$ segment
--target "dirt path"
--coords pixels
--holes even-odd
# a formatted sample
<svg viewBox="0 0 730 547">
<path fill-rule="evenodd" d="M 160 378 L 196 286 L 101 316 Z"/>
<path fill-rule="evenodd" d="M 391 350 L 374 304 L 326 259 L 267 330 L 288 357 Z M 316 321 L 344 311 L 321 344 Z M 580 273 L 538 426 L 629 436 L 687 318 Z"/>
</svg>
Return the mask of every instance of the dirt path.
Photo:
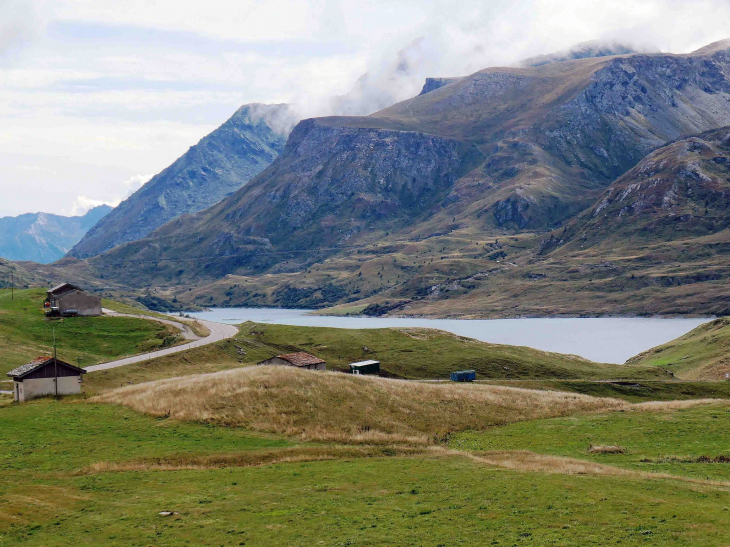
<svg viewBox="0 0 730 547">
<path fill-rule="evenodd" d="M 164 323 L 179 329 L 188 341 L 188 343 L 148 353 L 90 366 L 85 368 L 89 373 L 143 362 L 160 357 L 207 345 L 230 338 L 238 334 L 238 328 L 233 325 L 224 324 L 203 320 L 197 320 L 209 330 L 210 334 L 203 338 L 198 337 L 188 326 L 174 321 L 140 315 L 121 314 L 104 309 L 105 314 L 112 316 L 122 316 L 140 318 Z"/>
</svg>

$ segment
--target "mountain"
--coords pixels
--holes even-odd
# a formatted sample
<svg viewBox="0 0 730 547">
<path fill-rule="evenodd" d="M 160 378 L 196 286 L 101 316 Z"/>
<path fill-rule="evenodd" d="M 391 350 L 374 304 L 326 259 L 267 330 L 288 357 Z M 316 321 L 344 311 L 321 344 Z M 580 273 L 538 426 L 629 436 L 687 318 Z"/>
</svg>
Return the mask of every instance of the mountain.
<svg viewBox="0 0 730 547">
<path fill-rule="evenodd" d="M 727 265 L 730 251 L 730 230 L 709 231 L 707 218 L 677 237 L 664 228 L 644 238 L 642 216 L 622 234 L 612 224 L 591 236 L 588 221 L 613 186 L 627 188 L 641 180 L 635 173 L 661 149 L 689 139 L 717 139 L 704 132 L 730 124 L 730 41 L 684 55 L 633 55 L 563 61 L 536 67 L 487 69 L 366 117 L 329 117 L 302 121 L 292 132 L 279 159 L 240 190 L 209 209 L 170 222 L 146 237 L 85 261 L 71 261 L 34 272 L 48 279 L 75 272 L 87 279 L 103 276 L 103 286 L 154 288 L 156 296 L 198 305 L 320 307 L 338 305 L 338 313 L 397 313 L 467 317 L 539 315 L 711 314 L 730 313 Z M 708 215 L 720 211 L 707 203 Z"/>
<path fill-rule="evenodd" d="M 542 234 L 523 233 L 482 239 L 463 231 L 455 231 L 429 245 L 428 240 L 384 247 L 390 254 L 377 256 L 376 249 L 358 251 L 358 257 L 331 259 L 320 266 L 322 270 L 287 278 L 289 293 L 270 291 L 273 298 L 295 293 L 306 296 L 305 287 L 344 287 L 355 277 L 345 272 L 354 267 L 379 276 L 380 284 L 358 284 L 365 299 L 338 307 L 339 312 L 363 310 L 371 314 L 396 313 L 467 317 L 586 315 L 671 315 L 730 316 L 730 126 L 697 135 L 684 137 L 661 146 L 612 183 L 590 207 L 558 229 Z M 209 293 L 224 301 L 231 294 L 256 301 L 270 280 L 257 284 L 254 292 L 252 278 L 231 276 L 199 290 L 194 298 L 201 303 Z M 320 291 L 307 294 L 313 303 L 328 301 Z M 363 257 L 368 262 L 356 264 Z"/>
<path fill-rule="evenodd" d="M 239 188 L 270 163 L 282 149 L 285 138 L 307 108 L 288 105 L 246 105 L 221 127 L 209 135 L 118 207 L 113 214 L 85 237 L 68 255 L 83 258 L 99 254 L 120 244 L 141 239 L 168 221 L 182 215 L 195 213 L 212 205 Z M 417 91 L 413 84 L 428 63 L 430 48 L 426 39 L 420 38 L 410 43 L 371 72 L 363 74 L 347 94 L 326 99 L 315 109 L 320 111 L 350 116 L 364 115 L 384 108 Z M 552 60 L 629 52 L 626 46 L 592 42 L 579 45 L 567 52 L 551 55 Z M 460 78 L 428 78 L 421 95 L 450 83 L 456 82 Z"/>
<path fill-rule="evenodd" d="M 651 242 L 679 240 L 683 238 L 709 236 L 725 230 L 730 226 L 730 126 L 697 135 L 686 137 L 671 142 L 651 153 L 636 166 L 612 183 L 598 201 L 574 221 L 568 224 L 561 237 L 563 246 L 583 249 L 595 245 L 615 248 L 629 240 Z"/>
<path fill-rule="evenodd" d="M 0 257 L 15 261 L 31 261 L 41 263 L 48 263 L 56 261 L 62 257 L 98 222 L 112 211 L 111 207 L 104 205 L 92 209 L 82 216 L 68 217 L 45 213 L 29 213 L 14 217 L 6 217 L 0 218 Z"/>
<path fill-rule="evenodd" d="M 243 106 L 220 127 L 205 137 L 170 166 L 154 177 L 100 222 L 70 251 L 69 255 L 78 258 L 94 256 L 121 244 L 143 238 L 167 222 L 182 215 L 195 213 L 209 207 L 237 190 L 271 163 L 283 148 L 288 130 L 288 105 L 263 105 L 253 104 Z"/>
<path fill-rule="evenodd" d="M 442 77 L 440 78 L 427 78 L 421 91 L 418 95 L 424 95 L 445 86 L 455 82 L 461 78 L 455 77 Z"/>
<path fill-rule="evenodd" d="M 605 57 L 641 53 L 638 49 L 633 46 L 616 42 L 607 42 L 595 40 L 577 44 L 566 50 L 532 57 L 518 62 L 513 66 L 520 67 L 536 67 L 571 60 Z M 458 77 L 440 77 L 438 78 L 427 78 L 420 94 L 420 96 L 462 79 Z"/>
</svg>

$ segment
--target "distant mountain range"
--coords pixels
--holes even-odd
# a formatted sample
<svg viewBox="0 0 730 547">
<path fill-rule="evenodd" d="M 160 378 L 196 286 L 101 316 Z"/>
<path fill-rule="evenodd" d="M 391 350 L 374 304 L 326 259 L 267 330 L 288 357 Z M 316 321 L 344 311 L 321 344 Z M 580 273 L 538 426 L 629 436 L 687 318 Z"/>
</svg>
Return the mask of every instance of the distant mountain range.
<svg viewBox="0 0 730 547">
<path fill-rule="evenodd" d="M 368 116 L 341 116 L 304 120 L 295 127 L 279 157 L 243 187 L 210 208 L 171 220 L 140 240 L 127 243 L 86 261 L 59 263 L 56 272 L 73 272 L 91 279 L 103 272 L 106 282 L 134 288 L 159 287 L 162 294 L 200 305 L 340 306 L 342 312 L 409 313 L 469 316 L 543 314 L 730 313 L 727 260 L 726 128 L 730 125 L 730 40 L 685 55 L 636 53 L 587 47 L 526 62 L 516 67 L 489 68 L 463 78 L 431 78 L 420 95 Z"/>
<path fill-rule="evenodd" d="M 41 263 L 50 263 L 62 258 L 95 224 L 112 210 L 110 206 L 103 205 L 92 209 L 82 216 L 67 217 L 46 213 L 31 213 L 13 217 L 6 217 L 0 218 L 0 257 L 14 261 L 31 261 Z"/>
</svg>

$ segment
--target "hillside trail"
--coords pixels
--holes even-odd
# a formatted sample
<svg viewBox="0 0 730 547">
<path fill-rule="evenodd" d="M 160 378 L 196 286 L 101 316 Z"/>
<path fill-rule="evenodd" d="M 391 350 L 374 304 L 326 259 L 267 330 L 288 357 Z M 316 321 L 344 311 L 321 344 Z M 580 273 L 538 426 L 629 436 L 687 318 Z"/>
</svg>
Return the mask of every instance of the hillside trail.
<svg viewBox="0 0 730 547">
<path fill-rule="evenodd" d="M 180 345 L 156 351 L 85 367 L 87 373 L 116 368 L 123 366 L 134 364 L 200 347 L 231 338 L 238 334 L 238 328 L 234 325 L 218 323 L 206 320 L 197 320 L 210 331 L 207 337 L 198 337 L 189 326 L 170 320 L 141 315 L 123 314 L 104 309 L 105 315 L 121 317 L 131 317 L 155 321 L 178 328 L 188 342 Z"/>
</svg>

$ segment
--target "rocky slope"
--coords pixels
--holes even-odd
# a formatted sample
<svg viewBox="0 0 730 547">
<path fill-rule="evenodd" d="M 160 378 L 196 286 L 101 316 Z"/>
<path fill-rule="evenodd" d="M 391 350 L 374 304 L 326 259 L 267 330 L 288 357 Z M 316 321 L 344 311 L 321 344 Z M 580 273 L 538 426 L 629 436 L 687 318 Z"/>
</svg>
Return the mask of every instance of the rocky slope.
<svg viewBox="0 0 730 547">
<path fill-rule="evenodd" d="M 41 263 L 50 263 L 62 258 L 96 223 L 112 211 L 111 207 L 104 205 L 92 209 L 82 216 L 69 217 L 45 213 L 29 213 L 14 217 L 8 217 L 0 218 L 0 257 L 15 261 L 31 261 Z"/>
<path fill-rule="evenodd" d="M 552 247 L 560 247 L 560 241 L 573 248 L 584 248 L 594 245 L 614 247 L 630 239 L 654 242 L 678 240 L 682 238 L 707 236 L 726 230 L 730 225 L 730 126 L 673 141 L 653 152 L 610 186 L 599 200 L 576 220 L 568 224 L 560 240 L 555 241 Z"/>
<path fill-rule="evenodd" d="M 286 119 L 287 105 L 247 105 L 242 107 L 224 124 L 203 139 L 169 167 L 157 175 L 121 204 L 98 224 L 70 251 L 69 256 L 81 258 L 97 255 L 124 243 L 142 238 L 169 221 L 182 215 L 195 213 L 207 208 L 236 191 L 271 163 L 281 151 L 286 140 L 287 128 L 278 122 Z"/>
</svg>

